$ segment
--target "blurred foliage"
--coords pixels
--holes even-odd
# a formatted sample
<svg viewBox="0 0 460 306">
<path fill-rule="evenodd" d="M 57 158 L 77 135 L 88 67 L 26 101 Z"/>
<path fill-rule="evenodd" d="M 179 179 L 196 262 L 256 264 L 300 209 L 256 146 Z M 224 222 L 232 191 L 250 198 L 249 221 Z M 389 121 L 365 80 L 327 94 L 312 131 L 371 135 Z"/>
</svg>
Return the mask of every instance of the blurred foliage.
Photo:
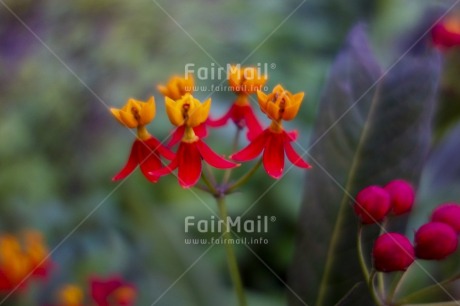
<svg viewBox="0 0 460 306">
<path fill-rule="evenodd" d="M 301 130 L 299 144 L 306 148 L 324 80 L 331 62 L 350 27 L 359 20 L 369 21 L 381 57 L 390 58 L 383 47 L 400 28 L 414 21 L 431 1 L 412 0 L 348 1 L 331 0 L 293 1 L 260 0 L 242 1 L 149 1 L 91 0 L 57 1 L 8 0 L 0 2 L 0 230 L 17 231 L 24 228 L 37 228 L 45 233 L 57 267 L 43 290 L 38 290 L 36 296 L 41 302 L 50 302 L 55 291 L 63 283 L 74 282 L 84 285 L 90 274 L 122 274 L 141 289 L 139 305 L 149 305 L 158 299 L 157 305 L 215 305 L 233 301 L 224 255 L 220 247 L 213 247 L 199 259 L 208 246 L 185 245 L 184 216 L 209 217 L 215 208 L 212 199 L 201 193 L 181 190 L 172 176 L 152 186 L 137 172 L 120 184 L 111 182 L 110 178 L 123 165 L 134 135 L 116 123 L 106 108 L 110 106 L 121 106 L 128 97 L 143 99 L 153 94 L 157 97 L 158 117 L 148 128 L 161 140 L 171 131 L 161 98 L 154 85 L 165 82 L 171 74 L 182 73 L 186 63 L 194 63 L 195 67 L 239 63 L 254 65 L 258 63 L 274 63 L 277 67 L 269 72 L 269 87 L 279 82 L 293 92 L 307 91 L 307 98 L 296 121 L 287 126 Z M 239 260 L 252 305 L 280 305 L 285 303 L 286 288 L 274 273 L 283 281 L 292 256 L 303 173 L 294 169 L 276 184 L 261 171 L 242 192 L 231 197 L 229 210 L 232 217 L 241 214 L 256 200 L 247 217 L 252 218 L 262 215 L 277 216 L 266 237 L 271 243 L 250 247 L 260 258 L 243 246 L 237 248 Z M 200 92 L 196 95 L 203 99 L 212 93 L 214 113 L 222 113 L 233 97 L 225 92 Z M 233 126 L 210 135 L 209 142 L 219 152 L 229 152 L 228 144 L 219 140 L 231 136 Z M 201 85 L 218 85 L 217 81 L 199 81 Z"/>
</svg>

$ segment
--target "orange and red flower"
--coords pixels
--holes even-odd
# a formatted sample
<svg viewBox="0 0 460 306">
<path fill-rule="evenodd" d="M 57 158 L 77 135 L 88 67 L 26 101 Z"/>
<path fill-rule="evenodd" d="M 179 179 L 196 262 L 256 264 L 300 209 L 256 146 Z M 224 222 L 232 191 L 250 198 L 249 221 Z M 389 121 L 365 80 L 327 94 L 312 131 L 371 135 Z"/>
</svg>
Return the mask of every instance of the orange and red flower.
<svg viewBox="0 0 460 306">
<path fill-rule="evenodd" d="M 266 171 L 270 176 L 276 179 L 281 178 L 284 168 L 284 161 L 285 155 L 295 166 L 307 169 L 311 167 L 292 147 L 291 142 L 296 140 L 296 132 L 286 132 L 282 126 L 282 120 L 291 120 L 297 115 L 304 96 L 302 92 L 294 95 L 284 89 L 281 85 L 277 85 L 273 90 L 273 92 L 267 95 L 260 91 L 257 92 L 260 109 L 272 120 L 272 124 L 253 140 L 248 146 L 236 153 L 230 156 L 231 159 L 242 162 L 251 160 L 257 157 L 263 152 L 263 164 Z"/>
<path fill-rule="evenodd" d="M 233 168 L 238 165 L 223 158 L 216 153 L 204 142 L 195 133 L 194 128 L 204 123 L 208 117 L 211 104 L 211 100 L 209 99 L 202 103 L 196 99 L 190 94 L 186 93 L 182 98 L 175 101 L 166 96 L 165 101 L 167 114 L 172 124 L 178 127 L 183 127 L 184 131 L 178 150 L 175 157 L 168 166 L 150 173 L 153 179 L 157 179 L 162 176 L 167 175 L 177 168 L 179 184 L 184 188 L 188 188 L 194 186 L 201 176 L 202 164 L 202 158 L 212 166 L 221 169 Z"/>
<path fill-rule="evenodd" d="M 121 109 L 112 108 L 111 111 L 114 117 L 123 125 L 129 128 L 137 128 L 137 138 L 134 142 L 127 162 L 123 168 L 113 178 L 114 181 L 123 179 L 133 172 L 138 165 L 144 176 L 152 182 L 156 182 L 155 178 L 147 174 L 162 167 L 161 156 L 171 160 L 175 157 L 174 153 L 164 146 L 154 137 L 149 134 L 145 126 L 154 119 L 156 111 L 154 98 L 152 97 L 146 102 L 144 102 L 133 99 L 129 99 L 125 106 Z"/>
<path fill-rule="evenodd" d="M 254 67 L 247 67 L 241 68 L 238 66 L 232 66 L 229 75 L 229 81 L 230 89 L 237 94 L 237 98 L 228 111 L 220 119 L 208 119 L 207 124 L 212 127 L 219 127 L 224 126 L 230 118 L 239 129 L 248 128 L 247 135 L 248 139 L 252 140 L 262 132 L 262 127 L 254 113 L 249 101 L 249 95 L 255 93 L 260 90 L 267 80 L 266 75 L 260 75 L 258 69 Z"/>
<path fill-rule="evenodd" d="M 194 90 L 194 79 L 192 74 L 188 74 L 185 78 L 179 76 L 175 76 L 171 77 L 166 85 L 158 85 L 157 88 L 164 96 L 169 98 L 173 100 L 177 100 L 181 98 L 187 93 L 192 94 Z M 183 125 L 177 127 L 173 132 L 167 146 L 170 147 L 174 146 L 176 144 L 183 138 L 185 130 L 185 126 Z M 207 136 L 206 123 L 201 123 L 203 124 L 198 125 L 193 128 L 198 137 L 203 138 Z"/>
<path fill-rule="evenodd" d="M 133 284 L 127 283 L 124 279 L 119 276 L 112 276 L 105 279 L 97 277 L 91 277 L 89 280 L 89 290 L 84 290 L 79 286 L 72 284 L 67 284 L 63 286 L 57 291 L 55 306 L 83 306 L 88 304 L 88 300 L 92 300 L 88 305 L 100 306 L 134 306 L 137 298 L 137 290 Z M 91 296 L 86 296 L 88 294 Z"/>
<path fill-rule="evenodd" d="M 97 306 L 133 306 L 137 297 L 137 292 L 134 286 L 126 282 L 120 277 L 112 277 L 107 279 L 93 278 L 90 281 L 90 287 L 91 295 L 93 300 Z"/>
<path fill-rule="evenodd" d="M 27 284 L 30 277 L 42 277 L 46 276 L 52 263 L 48 258 L 48 250 L 44 244 L 42 236 L 40 233 L 33 231 L 27 231 L 18 237 L 7 234 L 0 236 L 0 292 L 7 292 L 20 288 L 24 288 Z"/>
<path fill-rule="evenodd" d="M 453 13 L 434 26 L 431 32 L 432 38 L 434 45 L 440 48 L 444 48 L 446 49 L 454 47 L 460 45 L 460 15 L 457 11 L 457 13 Z"/>
</svg>

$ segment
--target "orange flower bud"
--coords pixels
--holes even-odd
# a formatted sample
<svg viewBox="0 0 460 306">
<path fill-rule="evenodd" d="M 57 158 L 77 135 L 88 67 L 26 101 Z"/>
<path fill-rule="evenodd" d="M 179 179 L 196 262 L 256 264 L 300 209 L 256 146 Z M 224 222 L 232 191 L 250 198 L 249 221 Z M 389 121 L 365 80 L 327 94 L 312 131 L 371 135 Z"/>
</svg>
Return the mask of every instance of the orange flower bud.
<svg viewBox="0 0 460 306">
<path fill-rule="evenodd" d="M 284 120 L 289 121 L 295 118 L 299 110 L 304 96 L 304 92 L 300 92 L 296 94 L 292 94 L 291 92 L 285 90 L 281 85 L 277 85 L 270 94 L 265 94 L 261 91 L 257 91 L 258 100 L 260 108 L 270 119 L 275 121 Z"/>
<path fill-rule="evenodd" d="M 208 99 L 202 103 L 198 100 L 194 98 L 191 94 L 187 93 L 181 98 L 175 101 L 167 97 L 165 98 L 166 110 L 168 116 L 172 124 L 176 126 L 180 126 L 184 125 L 191 128 L 195 127 L 206 121 L 208 117 L 211 105 L 211 99 Z"/>
<path fill-rule="evenodd" d="M 238 65 L 234 65 L 230 67 L 229 80 L 229 84 L 234 92 L 238 94 L 248 95 L 257 92 L 265 84 L 267 80 L 267 75 L 259 75 L 259 69 L 255 67 L 244 67 L 242 68 Z"/>
<path fill-rule="evenodd" d="M 190 74 L 186 77 L 176 76 L 171 77 L 166 85 L 158 85 L 157 88 L 165 97 L 169 97 L 170 99 L 177 100 L 187 93 L 193 93 L 194 83 L 194 79 L 192 74 Z"/>
<path fill-rule="evenodd" d="M 112 115 L 123 125 L 129 128 L 136 128 L 144 126 L 153 120 L 155 116 L 156 112 L 155 101 L 153 95 L 148 101 L 144 102 L 133 99 L 129 99 L 123 108 L 119 109 L 111 108 Z"/>
</svg>

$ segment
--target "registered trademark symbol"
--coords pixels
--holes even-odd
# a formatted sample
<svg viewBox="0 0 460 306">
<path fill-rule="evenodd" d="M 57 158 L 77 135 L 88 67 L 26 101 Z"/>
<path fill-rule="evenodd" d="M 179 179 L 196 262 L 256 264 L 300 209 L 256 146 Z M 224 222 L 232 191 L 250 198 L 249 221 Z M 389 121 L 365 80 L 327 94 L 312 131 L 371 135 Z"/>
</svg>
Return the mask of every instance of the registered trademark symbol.
<svg viewBox="0 0 460 306">
<path fill-rule="evenodd" d="M 276 217 L 275 216 L 271 216 L 270 219 L 271 222 L 275 222 L 276 221 Z"/>
<path fill-rule="evenodd" d="M 271 69 L 275 69 L 276 68 L 276 64 L 274 63 L 273 62 L 270 66 Z M 276 221 L 276 218 L 275 219 Z"/>
</svg>

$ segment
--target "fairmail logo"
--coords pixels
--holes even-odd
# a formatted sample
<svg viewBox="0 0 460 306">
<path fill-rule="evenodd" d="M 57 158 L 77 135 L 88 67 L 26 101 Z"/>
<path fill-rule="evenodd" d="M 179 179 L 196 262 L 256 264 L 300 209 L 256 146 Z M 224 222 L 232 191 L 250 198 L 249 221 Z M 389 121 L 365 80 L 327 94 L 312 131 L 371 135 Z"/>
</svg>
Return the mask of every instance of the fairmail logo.
<svg viewBox="0 0 460 306">
<path fill-rule="evenodd" d="M 198 219 L 194 216 L 187 216 L 184 221 L 184 229 L 186 233 L 193 230 L 202 233 L 220 233 L 233 231 L 237 233 L 267 233 L 269 229 L 269 224 L 276 221 L 276 217 L 272 216 L 259 216 L 254 219 L 244 219 L 240 216 L 235 217 L 233 218 L 229 216 L 225 219 L 220 219 L 211 215 L 209 219 Z"/>
</svg>

